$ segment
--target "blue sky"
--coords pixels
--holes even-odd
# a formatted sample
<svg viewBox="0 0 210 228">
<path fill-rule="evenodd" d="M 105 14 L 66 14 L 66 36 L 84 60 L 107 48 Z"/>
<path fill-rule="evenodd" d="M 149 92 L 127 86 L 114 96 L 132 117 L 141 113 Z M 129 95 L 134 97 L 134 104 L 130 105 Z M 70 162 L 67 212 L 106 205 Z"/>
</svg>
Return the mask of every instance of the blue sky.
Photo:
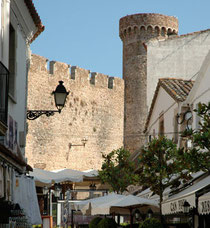
<svg viewBox="0 0 210 228">
<path fill-rule="evenodd" d="M 210 1 L 208 0 L 129 0 L 33 0 L 35 6 L 45 27 L 45 31 L 31 44 L 32 53 L 40 55 L 52 60 L 64 62 L 73 66 L 75 65 L 89 70 L 93 72 L 103 73 L 108 75 L 122 77 L 122 43 L 119 37 L 119 19 L 124 16 L 137 13 L 158 13 L 178 17 L 179 23 L 179 34 L 184 34 L 206 29 L 210 28 Z"/>
</svg>

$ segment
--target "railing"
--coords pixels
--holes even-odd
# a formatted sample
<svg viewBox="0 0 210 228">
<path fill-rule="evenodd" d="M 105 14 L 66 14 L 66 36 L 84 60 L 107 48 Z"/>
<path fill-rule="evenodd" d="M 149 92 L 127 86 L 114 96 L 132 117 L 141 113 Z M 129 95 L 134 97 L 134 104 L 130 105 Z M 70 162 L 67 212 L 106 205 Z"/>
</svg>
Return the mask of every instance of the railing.
<svg viewBox="0 0 210 228">
<path fill-rule="evenodd" d="M 8 101 L 8 88 L 9 72 L 7 68 L 0 62 L 0 122 L 1 122 L 6 125 L 7 125 L 7 119 Z"/>
</svg>

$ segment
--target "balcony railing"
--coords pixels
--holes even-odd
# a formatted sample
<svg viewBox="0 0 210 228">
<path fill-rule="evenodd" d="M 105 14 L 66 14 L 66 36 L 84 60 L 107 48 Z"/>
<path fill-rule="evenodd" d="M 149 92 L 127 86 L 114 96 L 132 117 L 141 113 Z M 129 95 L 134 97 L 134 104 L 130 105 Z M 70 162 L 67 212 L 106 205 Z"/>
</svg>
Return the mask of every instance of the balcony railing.
<svg viewBox="0 0 210 228">
<path fill-rule="evenodd" d="M 7 125 L 7 120 L 8 102 L 8 84 L 9 72 L 7 68 L 0 62 L 0 122 L 1 122 L 5 125 Z"/>
</svg>

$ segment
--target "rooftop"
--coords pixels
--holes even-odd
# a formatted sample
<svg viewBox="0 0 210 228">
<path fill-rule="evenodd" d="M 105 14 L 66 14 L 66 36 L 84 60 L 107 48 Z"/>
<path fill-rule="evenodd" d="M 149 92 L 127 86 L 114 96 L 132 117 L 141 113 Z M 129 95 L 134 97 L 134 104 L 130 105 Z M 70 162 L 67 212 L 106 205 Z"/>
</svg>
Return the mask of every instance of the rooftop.
<svg viewBox="0 0 210 228">
<path fill-rule="evenodd" d="M 153 110 L 157 97 L 159 90 L 160 86 L 161 87 L 177 102 L 184 102 L 187 97 L 189 93 L 193 86 L 194 82 L 195 81 L 190 80 L 186 80 L 173 78 L 160 78 L 157 85 L 153 98 L 149 113 L 146 121 L 144 133 L 147 130 L 149 123 Z"/>
<path fill-rule="evenodd" d="M 34 23 L 38 29 L 36 33 L 34 35 L 30 42 L 33 42 L 36 38 L 36 37 L 40 35 L 41 32 L 43 32 L 45 27 L 44 26 L 42 23 L 37 11 L 34 5 L 32 0 L 24 0 L 25 3 L 33 20 L 34 22 Z"/>
</svg>

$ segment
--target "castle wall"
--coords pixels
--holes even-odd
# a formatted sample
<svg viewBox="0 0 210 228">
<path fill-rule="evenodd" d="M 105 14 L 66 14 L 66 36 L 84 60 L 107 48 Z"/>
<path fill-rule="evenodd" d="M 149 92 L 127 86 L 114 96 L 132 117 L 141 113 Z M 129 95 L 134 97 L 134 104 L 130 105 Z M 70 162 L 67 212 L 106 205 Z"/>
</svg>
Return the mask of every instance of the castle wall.
<svg viewBox="0 0 210 228">
<path fill-rule="evenodd" d="M 101 168 L 102 159 L 101 152 L 108 153 L 115 149 L 120 148 L 123 144 L 123 127 L 124 105 L 124 81 L 119 78 L 111 77 L 98 73 L 92 73 L 88 70 L 73 66 L 71 68 L 68 64 L 52 61 L 50 63 L 48 72 L 47 65 L 47 59 L 33 54 L 29 73 L 28 110 L 43 109 L 55 110 L 54 99 L 51 93 L 56 87 L 59 80 L 63 80 L 66 88 L 70 93 L 67 99 L 66 104 L 61 113 L 55 113 L 55 115 L 50 117 L 42 116 L 35 120 L 28 120 L 28 128 L 26 152 L 26 156 L 28 159 L 28 163 L 34 167 L 50 170 L 65 168 L 69 168 L 78 170 L 97 169 Z M 83 137 L 88 140 L 85 147 L 73 145 L 81 145 Z"/>
<path fill-rule="evenodd" d="M 147 93 L 147 106 L 150 107 L 150 106 L 156 86 L 158 82 L 158 78 L 170 77 L 186 79 L 190 79 L 193 77 L 195 81 L 197 74 L 194 78 L 193 76 L 199 71 L 202 63 L 205 57 L 210 49 L 210 30 L 206 30 L 204 31 L 197 32 L 190 34 L 182 35 L 178 37 L 174 36 L 165 40 L 152 40 L 147 43 L 147 78 L 148 82 Z"/>
</svg>

